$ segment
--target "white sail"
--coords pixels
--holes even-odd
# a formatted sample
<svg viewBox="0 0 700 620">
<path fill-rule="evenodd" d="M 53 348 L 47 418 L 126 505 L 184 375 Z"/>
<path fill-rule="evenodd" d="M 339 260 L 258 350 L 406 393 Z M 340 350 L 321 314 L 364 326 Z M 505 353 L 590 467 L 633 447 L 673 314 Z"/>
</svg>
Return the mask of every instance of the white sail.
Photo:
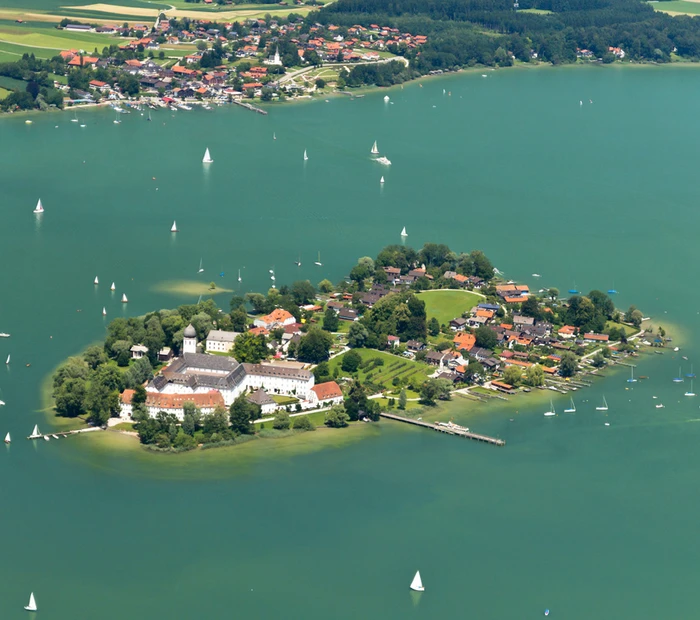
<svg viewBox="0 0 700 620">
<path fill-rule="evenodd" d="M 575 413 L 576 411 L 575 405 L 572 397 L 571 399 L 570 397 L 571 407 L 564 410 L 565 413 Z"/>
<path fill-rule="evenodd" d="M 4 440 L 7 444 L 11 443 L 11 439 L 9 431 L 6 435 Z"/>
<path fill-rule="evenodd" d="M 128 300 L 126 294 L 123 294 L 121 300 L 122 303 L 128 303 Z"/>
<path fill-rule="evenodd" d="M 408 236 L 407 232 L 405 227 L 404 226 L 401 232 L 401 236 L 406 237 L 404 236 Z"/>
<path fill-rule="evenodd" d="M 421 592 L 424 591 L 424 586 L 423 586 L 419 571 L 417 571 L 410 585 L 410 588 L 415 591 Z"/>
<path fill-rule="evenodd" d="M 204 271 L 203 266 L 203 262 L 202 258 L 200 258 L 200 262 L 199 266 L 198 273 L 202 273 Z"/>
<path fill-rule="evenodd" d="M 315 265 L 320 266 L 322 266 L 320 255 L 320 250 L 318 253 L 318 258 L 316 262 L 315 261 Z"/>
<path fill-rule="evenodd" d="M 307 152 L 308 151 L 304 150 L 304 154 L 303 157 L 304 161 L 308 160 L 308 157 Z"/>
<path fill-rule="evenodd" d="M 273 140 L 276 140 L 276 135 L 273 131 Z"/>
<path fill-rule="evenodd" d="M 28 605 L 24 607 L 25 610 L 30 611 L 37 611 L 37 607 L 35 598 L 33 592 L 30 595 L 30 597 Z"/>
<path fill-rule="evenodd" d="M 385 180 L 383 176 L 382 176 L 380 180 L 380 184 L 384 184 L 385 182 Z"/>
<path fill-rule="evenodd" d="M 213 163 L 214 160 L 211 158 L 209 149 L 207 148 L 204 155 L 202 162 L 205 163 Z"/>
<path fill-rule="evenodd" d="M 171 232 L 174 233 L 178 232 L 177 225 L 176 226 L 176 221 L 174 220 L 172 225 L 171 228 Z"/>
<path fill-rule="evenodd" d="M 94 280 L 94 284 L 97 285 L 99 284 L 99 279 L 97 275 Z"/>
<path fill-rule="evenodd" d="M 387 95 L 384 96 L 384 101 L 387 102 L 390 100 L 390 97 Z"/>
<path fill-rule="evenodd" d="M 242 280 L 240 270 L 239 268 L 238 273 L 238 282 L 241 282 Z"/>
<path fill-rule="evenodd" d="M 107 314 L 106 308 L 104 307 L 103 306 L 102 315 L 104 316 L 108 315 Z"/>
<path fill-rule="evenodd" d="M 42 203 L 40 198 L 34 210 L 34 213 L 43 213 L 44 211 L 44 209 Z"/>
<path fill-rule="evenodd" d="M 38 428 L 38 425 L 35 425 L 31 435 L 32 437 L 36 437 L 40 436 L 40 432 Z"/>
<path fill-rule="evenodd" d="M 376 155 L 380 154 L 379 153 L 379 152 L 376 140 L 374 143 L 371 149 L 371 154 Z"/>
<path fill-rule="evenodd" d="M 545 412 L 544 415 L 546 417 L 556 416 L 556 411 L 553 404 L 553 402 L 550 398 L 550 407 L 549 411 Z"/>
<path fill-rule="evenodd" d="M 603 398 L 603 406 L 596 407 L 596 410 L 601 411 L 607 411 L 608 409 L 608 405 L 606 400 L 604 396 Z"/>
<path fill-rule="evenodd" d="M 9 365 L 10 363 L 10 355 L 9 353 L 6 360 L 6 364 Z"/>
<path fill-rule="evenodd" d="M 113 281 L 110 287 L 110 290 L 113 291 L 117 290 L 116 289 L 115 283 Z"/>
</svg>

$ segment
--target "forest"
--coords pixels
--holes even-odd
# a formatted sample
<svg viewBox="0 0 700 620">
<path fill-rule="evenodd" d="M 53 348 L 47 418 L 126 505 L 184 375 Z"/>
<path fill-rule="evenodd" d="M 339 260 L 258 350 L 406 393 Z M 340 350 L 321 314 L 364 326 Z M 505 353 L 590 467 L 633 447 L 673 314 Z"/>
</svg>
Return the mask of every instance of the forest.
<svg viewBox="0 0 700 620">
<path fill-rule="evenodd" d="M 490 66 L 508 66 L 517 60 L 525 63 L 537 60 L 559 64 L 576 62 L 578 49 L 590 50 L 595 58 L 607 63 L 616 60 L 609 47 L 618 47 L 625 50 L 625 60 L 665 63 L 672 60 L 672 54 L 688 59 L 700 59 L 700 19 L 683 16 L 672 17 L 655 11 L 650 4 L 636 0 L 518 0 L 462 0 L 339 0 L 308 17 L 324 24 L 334 23 L 343 26 L 380 24 L 397 28 L 404 32 L 428 36 L 428 44 L 412 50 L 395 46 L 389 50 L 410 59 L 412 70 L 423 74 L 438 70 L 450 70 L 478 64 Z"/>
</svg>

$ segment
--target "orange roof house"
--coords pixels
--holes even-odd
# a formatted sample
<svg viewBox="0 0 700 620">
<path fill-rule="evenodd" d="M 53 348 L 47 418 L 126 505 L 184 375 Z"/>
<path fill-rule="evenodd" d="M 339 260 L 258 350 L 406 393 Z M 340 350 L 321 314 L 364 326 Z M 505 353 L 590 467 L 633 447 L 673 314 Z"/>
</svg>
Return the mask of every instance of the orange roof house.
<svg viewBox="0 0 700 620">
<path fill-rule="evenodd" d="M 465 350 L 469 351 L 475 346 L 476 342 L 474 334 L 461 332 L 456 334 L 453 340 L 453 342 L 458 350 Z"/>
<path fill-rule="evenodd" d="M 68 63 L 69 66 L 81 66 L 85 67 L 94 65 L 98 62 L 99 58 L 95 57 L 85 56 L 74 56 Z"/>
<path fill-rule="evenodd" d="M 338 384 L 334 381 L 330 381 L 313 386 L 310 391 L 315 395 L 315 399 L 320 403 L 328 401 L 335 401 L 342 400 L 343 396 L 342 392 Z"/>
</svg>

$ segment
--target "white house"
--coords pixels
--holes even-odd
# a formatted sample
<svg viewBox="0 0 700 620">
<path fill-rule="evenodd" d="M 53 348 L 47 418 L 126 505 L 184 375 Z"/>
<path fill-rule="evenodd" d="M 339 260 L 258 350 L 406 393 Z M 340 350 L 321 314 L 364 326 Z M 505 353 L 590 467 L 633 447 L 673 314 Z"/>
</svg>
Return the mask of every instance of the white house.
<svg viewBox="0 0 700 620">
<path fill-rule="evenodd" d="M 143 345 L 139 344 L 134 344 L 130 350 L 132 359 L 139 359 L 145 356 L 148 352 L 148 348 Z"/>
<path fill-rule="evenodd" d="M 334 381 L 324 382 L 311 388 L 309 396 L 310 402 L 314 405 L 319 405 L 324 407 L 342 403 L 343 401 L 343 394 L 338 384 Z"/>
<path fill-rule="evenodd" d="M 261 409 L 261 415 L 268 415 L 274 413 L 277 408 L 277 404 L 263 389 L 258 389 L 257 391 L 247 396 L 247 400 L 252 403 L 259 405 Z"/>
<path fill-rule="evenodd" d="M 311 389 L 314 385 L 314 375 L 310 371 L 279 364 L 272 365 L 266 364 L 247 364 L 243 364 L 245 372 L 245 381 L 246 387 L 255 389 L 263 388 L 266 392 L 289 395 L 294 395 L 301 400 L 309 400 Z"/>
<path fill-rule="evenodd" d="M 220 330 L 211 330 L 207 336 L 206 343 L 206 351 L 213 352 L 220 352 L 229 353 L 233 348 L 234 342 L 239 333 Z"/>
<path fill-rule="evenodd" d="M 224 401 L 220 392 L 216 390 L 210 390 L 206 393 L 192 394 L 169 394 L 154 392 L 147 392 L 145 405 L 149 415 L 155 418 L 160 411 L 175 415 L 181 422 L 184 418 L 184 403 L 191 402 L 205 414 L 210 414 L 219 406 L 224 407 Z M 125 390 L 121 396 L 121 407 L 120 418 L 130 420 L 132 413 L 132 401 L 135 390 Z"/>
<path fill-rule="evenodd" d="M 271 313 L 262 317 L 260 317 L 253 322 L 256 327 L 262 327 L 268 330 L 270 330 L 276 327 L 283 327 L 295 323 L 296 321 L 295 317 L 289 312 L 281 308 L 277 308 Z"/>
</svg>

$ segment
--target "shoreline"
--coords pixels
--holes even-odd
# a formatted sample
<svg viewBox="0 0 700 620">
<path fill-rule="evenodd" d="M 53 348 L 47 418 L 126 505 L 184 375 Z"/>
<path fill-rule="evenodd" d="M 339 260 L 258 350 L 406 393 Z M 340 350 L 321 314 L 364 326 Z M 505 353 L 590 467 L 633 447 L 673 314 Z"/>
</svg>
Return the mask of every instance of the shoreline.
<svg viewBox="0 0 700 620">
<path fill-rule="evenodd" d="M 509 67 L 494 67 L 478 65 L 440 73 L 429 73 L 399 84 L 383 87 L 372 85 L 364 85 L 353 89 L 347 88 L 342 91 L 335 89 L 331 91 L 299 97 L 287 98 L 283 101 L 264 102 L 257 98 L 240 100 L 261 108 L 267 112 L 282 105 L 322 102 L 329 98 L 346 97 L 353 98 L 379 92 L 389 92 L 402 89 L 404 85 L 412 85 L 423 80 L 433 81 L 438 79 L 476 73 L 509 71 L 513 70 L 530 71 L 552 69 L 579 69 L 583 67 L 596 68 L 613 68 L 617 70 L 648 68 L 667 68 L 671 67 L 700 68 L 700 61 L 678 60 L 667 63 L 645 62 L 617 62 L 606 64 L 599 62 L 580 62 L 557 65 L 549 63 L 525 63 L 519 62 Z M 45 111 L 35 109 L 0 112 L 0 119 L 9 117 L 51 113 L 94 108 L 110 107 L 114 104 L 143 103 L 150 100 L 159 100 L 159 96 L 151 97 L 140 96 L 140 98 L 115 101 L 103 101 L 60 108 L 51 108 Z M 198 100 L 182 100 L 187 105 L 213 105 L 217 107 L 229 107 L 237 104 L 229 103 L 219 106 L 214 98 Z"/>
</svg>

